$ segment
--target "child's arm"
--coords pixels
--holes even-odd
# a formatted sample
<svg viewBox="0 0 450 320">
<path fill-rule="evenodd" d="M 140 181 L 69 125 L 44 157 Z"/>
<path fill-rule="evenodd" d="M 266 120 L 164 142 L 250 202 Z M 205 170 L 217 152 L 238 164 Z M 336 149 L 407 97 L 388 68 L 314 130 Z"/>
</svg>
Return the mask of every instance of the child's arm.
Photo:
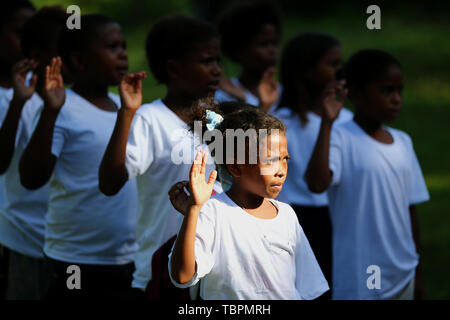
<svg viewBox="0 0 450 320">
<path fill-rule="evenodd" d="M 420 253 L 420 246 L 419 227 L 416 206 L 412 204 L 409 208 L 411 220 L 412 233 L 413 237 L 415 243 L 416 251 L 419 255 L 419 263 L 416 269 L 415 281 L 414 300 L 425 300 L 425 292 L 423 280 L 422 266 Z"/>
<path fill-rule="evenodd" d="M 37 63 L 28 59 L 24 59 L 17 63 L 13 68 L 13 74 L 12 78 L 14 91 L 13 97 L 10 103 L 9 108 L 0 131 L 0 150 L 3 150 L 0 154 L 0 174 L 4 174 L 7 170 L 9 166 L 15 150 L 15 143 L 19 121 L 21 116 L 22 110 L 27 100 L 34 94 L 37 80 L 37 76 L 33 75 L 30 80 L 28 86 L 25 85 L 26 77 L 28 72 L 36 68 Z"/>
<path fill-rule="evenodd" d="M 189 282 L 196 272 L 196 265 L 194 247 L 195 249 L 195 240 L 198 217 L 203 204 L 210 198 L 217 173 L 215 170 L 211 173 L 207 184 L 205 181 L 205 174 L 207 158 L 207 152 L 200 151 L 197 155 L 191 168 L 189 185 L 191 193 L 189 199 L 189 206 L 184 218 L 183 223 L 178 234 L 172 255 L 172 260 L 171 277 L 178 283 L 183 284 Z M 171 198 L 172 204 L 174 199 L 171 194 Z"/>
<path fill-rule="evenodd" d="M 318 193 L 324 192 L 330 185 L 332 178 L 332 173 L 329 167 L 329 156 L 331 129 L 334 121 L 336 120 L 343 105 L 347 92 L 343 87 L 345 83 L 344 81 L 339 81 L 341 82 L 334 83 L 325 89 L 322 100 L 322 120 L 318 138 L 307 168 L 305 175 L 306 181 L 311 192 Z M 337 94 L 341 95 L 337 100 L 336 98 Z"/>
<path fill-rule="evenodd" d="M 125 157 L 129 131 L 135 113 L 142 103 L 142 79 L 146 77 L 145 72 L 137 72 L 126 75 L 121 81 L 120 86 L 121 107 L 118 113 L 115 126 L 111 137 L 101 163 L 99 170 L 99 187 L 102 193 L 106 195 L 113 195 L 118 193 L 128 179 L 128 174 L 125 165 Z"/>
<path fill-rule="evenodd" d="M 21 184 L 28 189 L 37 189 L 43 186 L 49 180 L 55 166 L 56 158 L 51 152 L 54 128 L 57 117 L 65 101 L 65 90 L 63 80 L 61 73 L 62 62 L 60 58 L 52 58 L 51 66 L 46 67 L 45 83 L 43 93 L 44 107 L 38 123 L 33 135 L 24 152 L 20 161 L 19 168 Z"/>
</svg>

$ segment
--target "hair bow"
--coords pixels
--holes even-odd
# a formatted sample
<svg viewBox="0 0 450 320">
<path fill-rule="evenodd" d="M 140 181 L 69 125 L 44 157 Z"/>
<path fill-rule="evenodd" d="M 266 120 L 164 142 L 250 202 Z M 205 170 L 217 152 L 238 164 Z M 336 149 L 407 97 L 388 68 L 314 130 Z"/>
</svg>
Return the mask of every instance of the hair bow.
<svg viewBox="0 0 450 320">
<path fill-rule="evenodd" d="M 210 131 L 215 129 L 215 127 L 223 121 L 223 117 L 220 115 L 210 110 L 206 110 L 206 119 L 210 122 L 206 124 L 207 129 Z"/>
</svg>

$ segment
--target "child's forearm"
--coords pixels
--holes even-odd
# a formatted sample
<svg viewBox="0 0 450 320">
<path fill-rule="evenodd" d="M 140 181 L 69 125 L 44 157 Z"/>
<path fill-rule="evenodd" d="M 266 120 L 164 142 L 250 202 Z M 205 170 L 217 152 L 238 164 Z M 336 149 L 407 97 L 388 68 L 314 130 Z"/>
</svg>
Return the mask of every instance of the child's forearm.
<svg viewBox="0 0 450 320">
<path fill-rule="evenodd" d="M 118 114 L 115 126 L 111 137 L 104 155 L 99 170 L 99 187 L 102 193 L 106 195 L 113 195 L 119 192 L 128 179 L 128 174 L 125 165 L 125 159 L 127 142 L 130 128 L 135 111 L 123 108 L 118 111 Z"/>
<path fill-rule="evenodd" d="M 39 121 L 33 134 L 21 158 L 19 166 L 20 179 L 21 183 L 25 188 L 34 190 L 40 188 L 48 182 L 53 171 L 56 159 L 51 153 L 54 129 L 56 120 L 60 110 L 53 110 L 44 106 Z"/>
<path fill-rule="evenodd" d="M 3 150 L 0 154 L 0 174 L 4 174 L 8 169 L 15 150 L 15 143 L 17 132 L 17 130 L 23 107 L 24 107 L 25 101 L 21 101 L 13 98 L 10 103 L 10 105 L 2 126 L 0 130 L 0 150 Z"/>
<path fill-rule="evenodd" d="M 305 174 L 305 178 L 310 191 L 317 193 L 323 192 L 330 186 L 332 175 L 329 166 L 329 154 L 331 130 L 333 122 L 332 121 L 323 119 L 321 125 L 318 138 L 312 155 Z"/>
<path fill-rule="evenodd" d="M 171 274 L 173 279 L 177 282 L 182 284 L 190 281 L 194 275 L 196 270 L 195 251 L 195 239 L 198 217 L 202 206 L 191 206 L 184 218 L 183 223 L 178 234 L 172 255 L 172 265 Z"/>
</svg>

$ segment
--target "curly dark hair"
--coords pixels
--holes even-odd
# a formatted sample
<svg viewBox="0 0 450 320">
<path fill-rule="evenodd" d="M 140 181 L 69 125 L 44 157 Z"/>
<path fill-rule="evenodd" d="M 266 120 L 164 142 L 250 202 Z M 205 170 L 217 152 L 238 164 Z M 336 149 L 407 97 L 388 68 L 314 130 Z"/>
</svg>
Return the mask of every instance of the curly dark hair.
<svg viewBox="0 0 450 320">
<path fill-rule="evenodd" d="M 252 1 L 238 4 L 229 8 L 223 15 L 219 16 L 217 23 L 219 33 L 221 37 L 221 44 L 223 52 L 234 61 L 238 63 L 238 55 L 242 50 L 250 41 L 254 37 L 260 32 L 263 25 L 268 24 L 273 24 L 276 28 L 279 34 L 281 34 L 281 15 L 278 7 L 273 1 Z"/>
<path fill-rule="evenodd" d="M 344 75 L 346 79 L 347 86 L 350 91 L 355 90 L 363 90 L 367 85 L 383 76 L 387 69 L 393 65 L 395 65 L 401 68 L 400 62 L 390 54 L 384 51 L 375 49 L 364 49 L 353 54 L 348 60 L 344 66 Z"/>
<path fill-rule="evenodd" d="M 192 115 L 192 119 L 189 125 L 191 129 L 194 133 L 200 133 L 195 131 L 195 122 L 201 122 L 201 137 L 196 137 L 201 139 L 208 138 L 204 142 L 209 146 L 216 140 L 212 139 L 210 140 L 205 133 L 207 130 L 206 124 L 210 121 L 206 118 L 206 111 L 209 110 L 215 112 L 223 117 L 223 121 L 214 128 L 219 130 L 223 139 L 222 147 L 223 147 L 222 153 L 227 159 L 227 144 L 227 139 L 233 138 L 234 154 L 235 156 L 237 147 L 235 141 L 236 136 L 232 133 L 238 130 L 245 132 L 250 129 L 256 130 L 256 138 L 260 139 L 262 134 L 264 136 L 270 135 L 270 130 L 279 130 L 280 133 L 287 131 L 283 122 L 259 108 L 241 102 L 233 101 L 219 103 L 211 98 L 206 98 L 195 102 L 191 108 Z M 223 163 L 215 163 L 222 170 L 227 170 Z M 246 141 L 246 153 L 248 153 L 248 141 Z M 267 130 L 267 134 L 265 134 L 259 130 Z"/>
<path fill-rule="evenodd" d="M 166 70 L 167 61 L 171 59 L 181 59 L 185 57 L 195 49 L 195 44 L 204 43 L 214 38 L 219 38 L 218 34 L 213 25 L 203 21 L 181 15 L 169 15 L 158 20 L 152 27 L 147 35 L 146 44 L 146 54 L 149 66 L 154 76 L 158 82 L 167 84 L 168 80 L 168 76 Z"/>
</svg>

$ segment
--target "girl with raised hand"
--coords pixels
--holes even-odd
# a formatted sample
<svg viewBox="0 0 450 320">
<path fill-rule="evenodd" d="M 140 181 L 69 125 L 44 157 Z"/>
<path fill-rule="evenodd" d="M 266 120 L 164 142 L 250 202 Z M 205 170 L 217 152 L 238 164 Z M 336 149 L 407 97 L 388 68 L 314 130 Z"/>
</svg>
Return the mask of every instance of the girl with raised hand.
<svg viewBox="0 0 450 320">
<path fill-rule="evenodd" d="M 119 24 L 110 18 L 99 14 L 81 16 L 82 29 L 64 30 L 59 39 L 59 51 L 62 57 L 53 59 L 51 66 L 47 66 L 43 109 L 32 137 L 22 157 L 20 165 L 21 182 L 26 188 L 35 189 L 49 181 L 50 189 L 49 209 L 46 218 L 46 230 L 44 251 L 49 267 L 47 298 L 119 297 L 129 294 L 134 266 L 133 262 L 137 248 L 136 238 L 137 198 L 136 182 L 132 180 L 126 183 L 120 193 L 109 198 L 100 192 L 98 180 L 98 168 L 112 132 L 121 104 L 119 96 L 108 92 L 109 86 L 117 86 L 128 71 L 128 61 L 125 42 Z M 67 270 L 70 265 L 78 265 L 81 273 L 81 290 L 70 290 L 66 284 L 68 277 Z M 74 80 L 71 89 L 64 89 L 61 73 L 62 61 L 69 67 Z"/>
<path fill-rule="evenodd" d="M 175 208 L 184 214 L 184 219 L 171 254 L 169 264 L 170 274 L 173 284 L 179 287 L 192 287 L 200 280 L 200 298 L 205 299 L 314 299 L 328 290 L 328 286 L 306 238 L 292 208 L 287 204 L 274 200 L 281 190 L 287 174 L 287 161 L 289 157 L 284 125 L 277 119 L 258 108 L 249 107 L 237 102 L 241 107 L 232 112 L 226 113 L 210 104 L 201 104 L 196 107 L 196 120 L 201 121 L 202 135 L 206 130 L 214 132 L 215 140 L 223 138 L 223 150 L 215 149 L 215 160 L 221 170 L 227 170 L 233 179 L 231 187 L 227 192 L 210 197 L 217 172 L 210 173 L 208 182 L 205 182 L 205 168 L 208 155 L 204 152 L 198 153 L 191 169 L 189 182 L 178 182 L 170 191 L 170 199 Z M 235 139 L 234 131 L 239 129 L 255 133 L 255 139 L 249 139 L 245 145 L 245 155 L 226 154 L 227 139 Z M 249 150 L 259 150 L 255 161 L 250 160 L 253 156 Z M 189 189 L 190 195 L 185 194 L 184 187 Z M 236 160 L 242 157 L 246 160 L 242 163 Z M 252 141 L 259 145 L 251 147 Z M 233 141 L 233 148 L 239 150 Z M 225 155 L 221 160 L 219 154 Z"/>
<path fill-rule="evenodd" d="M 310 191 L 320 193 L 328 189 L 330 214 L 333 228 L 333 299 L 404 299 L 423 298 L 423 284 L 419 254 L 419 240 L 416 204 L 427 201 L 429 196 L 410 136 L 404 132 L 384 125 L 397 119 L 402 106 L 403 75 L 400 63 L 388 52 L 372 49 L 358 51 L 348 61 L 344 69 L 348 88 L 348 94 L 355 107 L 354 119 L 339 126 L 332 127 L 342 110 L 342 102 L 322 104 L 322 116 L 319 135 L 306 172 L 306 179 Z M 330 87 L 328 97 L 332 100 L 340 92 Z M 379 279 L 374 281 L 370 274 L 375 271 Z"/>
</svg>

